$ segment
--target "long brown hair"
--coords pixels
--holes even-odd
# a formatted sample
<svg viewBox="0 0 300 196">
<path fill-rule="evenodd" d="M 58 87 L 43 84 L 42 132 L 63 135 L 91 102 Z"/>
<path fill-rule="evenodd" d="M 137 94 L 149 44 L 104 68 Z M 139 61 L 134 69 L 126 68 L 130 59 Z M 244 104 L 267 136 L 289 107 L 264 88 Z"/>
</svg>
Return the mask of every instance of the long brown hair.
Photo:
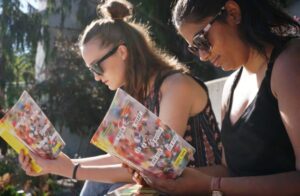
<svg viewBox="0 0 300 196">
<path fill-rule="evenodd" d="M 92 39 L 96 39 L 100 41 L 100 47 L 107 47 L 111 45 L 115 46 L 124 42 L 128 50 L 128 64 L 126 70 L 126 79 L 124 89 L 135 98 L 142 102 L 148 94 L 150 78 L 159 72 L 174 69 L 184 72 L 188 71 L 185 66 L 179 63 L 175 58 L 170 56 L 161 50 L 157 48 L 155 44 L 150 37 L 148 27 L 140 23 L 138 23 L 130 19 L 132 12 L 132 5 L 126 1 L 122 0 L 108 0 L 103 4 L 98 6 L 99 12 L 103 17 L 94 21 L 89 25 L 86 28 L 81 36 L 79 45 L 82 46 Z"/>
</svg>

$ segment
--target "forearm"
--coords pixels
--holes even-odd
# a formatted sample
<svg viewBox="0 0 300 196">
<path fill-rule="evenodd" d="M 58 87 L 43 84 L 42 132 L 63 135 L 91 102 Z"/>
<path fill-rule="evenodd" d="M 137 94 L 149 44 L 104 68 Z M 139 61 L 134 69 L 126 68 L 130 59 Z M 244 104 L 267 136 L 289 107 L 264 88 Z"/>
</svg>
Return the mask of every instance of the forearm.
<svg viewBox="0 0 300 196">
<path fill-rule="evenodd" d="M 300 195 L 300 172 L 298 171 L 291 172 L 278 174 L 266 176 L 248 177 L 234 177 L 222 178 L 221 183 L 221 188 L 222 192 L 226 195 L 244 195 L 242 196 L 249 195 L 253 196 L 256 195 Z"/>
<path fill-rule="evenodd" d="M 76 173 L 76 179 L 81 180 L 88 180 L 102 182 L 106 183 L 123 182 L 132 182 L 131 177 L 128 173 L 126 169 L 121 166 L 121 164 L 114 164 L 116 165 L 96 166 L 79 166 L 79 167 Z"/>
<path fill-rule="evenodd" d="M 211 176 L 228 177 L 229 175 L 227 167 L 223 165 L 212 165 L 214 166 L 201 167 L 197 169 L 200 171 L 204 174 L 210 176 Z"/>
<path fill-rule="evenodd" d="M 108 154 L 103 154 L 105 155 L 101 155 L 92 157 L 76 159 L 72 159 L 72 162 L 75 163 L 79 163 L 83 166 L 103 165 L 118 164 L 122 162 L 117 158 Z"/>
</svg>

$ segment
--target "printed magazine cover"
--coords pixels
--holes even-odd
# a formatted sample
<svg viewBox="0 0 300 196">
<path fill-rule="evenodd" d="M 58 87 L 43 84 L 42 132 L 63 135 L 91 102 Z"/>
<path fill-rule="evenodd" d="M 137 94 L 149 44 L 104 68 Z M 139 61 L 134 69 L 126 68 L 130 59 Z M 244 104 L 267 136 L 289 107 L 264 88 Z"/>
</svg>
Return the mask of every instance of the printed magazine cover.
<svg viewBox="0 0 300 196">
<path fill-rule="evenodd" d="M 149 172 L 152 174 L 162 178 L 176 178 L 176 176 L 180 175 L 188 163 L 193 157 L 195 149 L 180 136 L 161 121 L 157 116 L 136 100 L 121 89 L 118 89 L 107 113 L 90 142 L 105 151 L 119 158 L 130 166 L 140 171 Z"/>
<path fill-rule="evenodd" d="M 21 149 L 24 149 L 27 154 L 29 150 L 38 155 L 44 158 L 50 159 L 54 159 L 61 151 L 65 145 L 64 141 L 62 139 L 54 127 L 45 115 L 40 108 L 25 90 L 17 102 L 5 115 L 0 121 L 0 136 L 15 150 L 19 153 Z M 33 169 L 38 172 L 40 172 L 41 168 L 33 162 Z"/>
</svg>

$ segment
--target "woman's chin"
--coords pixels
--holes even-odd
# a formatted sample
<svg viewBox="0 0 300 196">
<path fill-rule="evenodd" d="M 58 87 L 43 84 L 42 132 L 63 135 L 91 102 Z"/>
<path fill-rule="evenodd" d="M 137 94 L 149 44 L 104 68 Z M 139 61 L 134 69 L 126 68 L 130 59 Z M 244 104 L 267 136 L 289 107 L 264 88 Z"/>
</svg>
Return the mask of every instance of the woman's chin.
<svg viewBox="0 0 300 196">
<path fill-rule="evenodd" d="M 110 86 L 107 87 L 112 91 L 118 90 L 116 89 L 119 87 Z"/>
<path fill-rule="evenodd" d="M 225 65 L 227 64 L 221 64 L 223 65 L 218 65 L 215 67 L 222 69 L 224 71 L 233 71 L 237 69 L 235 66 Z"/>
<path fill-rule="evenodd" d="M 221 66 L 220 69 L 222 69 L 224 71 L 231 71 L 233 70 L 229 67 L 225 66 Z"/>
</svg>

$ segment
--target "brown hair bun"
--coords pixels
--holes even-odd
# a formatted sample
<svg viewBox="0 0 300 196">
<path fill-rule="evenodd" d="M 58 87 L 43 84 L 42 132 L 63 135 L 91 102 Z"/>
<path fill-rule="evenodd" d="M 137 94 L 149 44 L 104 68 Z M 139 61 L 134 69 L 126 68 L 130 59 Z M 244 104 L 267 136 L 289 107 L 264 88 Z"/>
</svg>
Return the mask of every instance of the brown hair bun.
<svg viewBox="0 0 300 196">
<path fill-rule="evenodd" d="M 110 18 L 114 20 L 124 20 L 129 18 L 132 16 L 132 12 L 133 8 L 132 4 L 124 0 L 106 0 L 104 4 L 98 5 L 97 9 L 99 14 L 106 18 Z"/>
</svg>

